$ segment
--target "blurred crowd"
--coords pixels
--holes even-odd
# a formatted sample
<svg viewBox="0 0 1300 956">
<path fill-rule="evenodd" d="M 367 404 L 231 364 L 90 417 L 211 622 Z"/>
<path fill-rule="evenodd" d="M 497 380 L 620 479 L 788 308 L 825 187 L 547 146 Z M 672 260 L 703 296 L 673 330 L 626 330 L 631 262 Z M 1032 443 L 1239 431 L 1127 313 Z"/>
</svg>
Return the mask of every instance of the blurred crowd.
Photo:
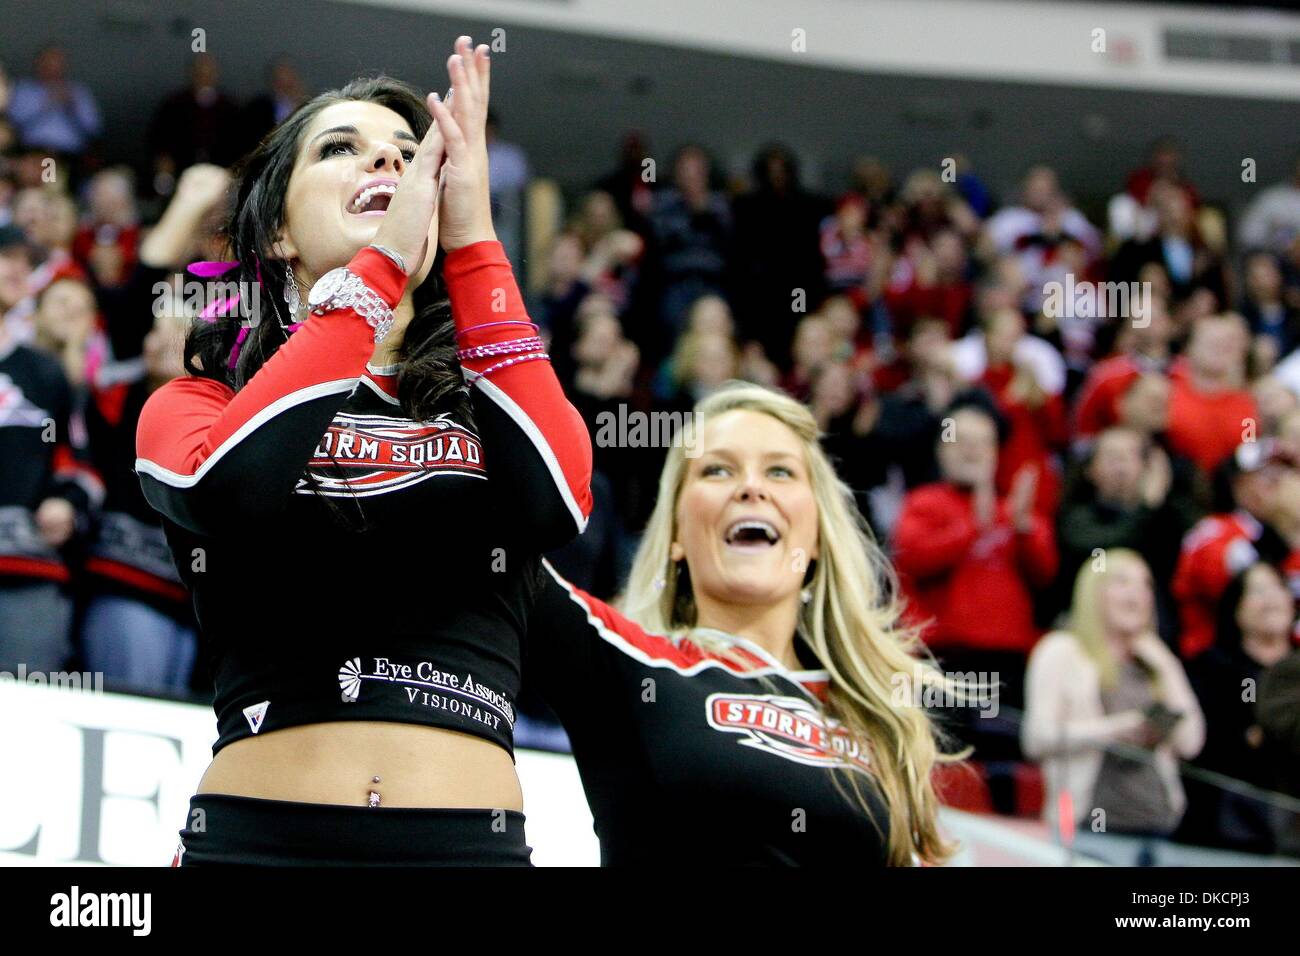
<svg viewBox="0 0 1300 956">
<path fill-rule="evenodd" d="M 1115 807 L 1104 829 L 1259 852 L 1296 852 L 1295 820 L 1276 795 L 1300 797 L 1300 657 L 1295 650 L 1300 571 L 1300 161 L 1233 218 L 1211 202 L 1218 184 L 1192 182 L 1179 140 L 1159 139 L 1090 220 L 1051 165 L 1029 167 L 1014 194 L 997 197 L 969 158 L 956 154 L 904 171 L 863 156 L 828 195 L 805 186 L 792 148 L 765 146 L 742 174 L 720 169 L 703 146 L 686 143 L 658 164 L 642 134 L 628 133 L 608 174 L 549 217 L 525 218 L 535 177 L 524 149 L 494 131 L 489 146 L 498 229 L 530 292 L 530 312 L 549 338 L 554 367 L 595 437 L 606 415 L 686 411 L 721 383 L 738 377 L 785 390 L 811 406 L 864 517 L 894 561 L 910 616 L 947 670 L 993 676 L 1015 729 L 958 717 L 952 726 L 989 769 L 1010 765 L 1013 790 L 1027 758 L 1043 765 L 1037 808 L 1061 814 L 1060 791 L 1094 794 L 1070 810 L 1081 830 L 1096 829 L 1091 808 Z M 160 530 L 133 476 L 135 416 L 150 391 L 181 372 L 180 347 L 189 316 L 154 309 L 154 287 L 197 259 L 222 259 L 218 231 L 231 164 L 309 94 L 289 59 L 270 65 L 265 94 L 242 105 L 222 92 L 215 58 L 196 55 L 188 84 L 159 104 L 148 127 L 145 166 L 105 166 L 95 148 L 102 124 L 93 93 L 73 79 L 64 51 L 44 49 L 27 78 L 0 82 L 0 669 L 57 669 L 75 660 L 125 686 L 152 692 L 203 691 L 196 627 Z M 596 509 L 587 533 L 553 557 L 568 577 L 602 597 L 615 596 L 656 493 L 664 449 L 596 441 Z M 1022 807 L 1020 792 L 994 794 L 995 809 Z"/>
</svg>

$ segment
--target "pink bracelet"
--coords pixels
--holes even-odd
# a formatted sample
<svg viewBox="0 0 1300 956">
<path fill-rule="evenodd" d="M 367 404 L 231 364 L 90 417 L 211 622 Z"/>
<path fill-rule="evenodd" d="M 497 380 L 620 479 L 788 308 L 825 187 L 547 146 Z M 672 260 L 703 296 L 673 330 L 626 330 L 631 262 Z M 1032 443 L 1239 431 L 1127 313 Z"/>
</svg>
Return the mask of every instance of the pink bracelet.
<svg viewBox="0 0 1300 956">
<path fill-rule="evenodd" d="M 458 338 L 478 330 L 506 325 L 526 325 L 532 328 L 536 332 L 539 327 L 533 322 L 526 320 L 502 320 L 499 321 L 476 325 L 471 328 L 463 330 L 458 330 L 455 334 Z"/>
<path fill-rule="evenodd" d="M 507 355 L 540 350 L 544 350 L 545 345 L 540 337 L 533 337 L 516 339 L 459 350 L 456 356 L 462 360 Z"/>
<path fill-rule="evenodd" d="M 499 369 L 523 362 L 540 359 L 549 361 L 549 355 L 544 352 L 539 352 L 517 356 L 498 363 L 483 370 L 479 375 L 486 376 Z"/>
</svg>

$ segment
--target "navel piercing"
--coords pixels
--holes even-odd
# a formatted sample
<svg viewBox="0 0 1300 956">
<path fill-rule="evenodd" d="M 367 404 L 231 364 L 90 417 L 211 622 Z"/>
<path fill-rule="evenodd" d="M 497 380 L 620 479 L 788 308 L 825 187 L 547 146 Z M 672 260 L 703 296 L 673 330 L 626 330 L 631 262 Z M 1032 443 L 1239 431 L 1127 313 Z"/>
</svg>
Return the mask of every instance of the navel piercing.
<svg viewBox="0 0 1300 956">
<path fill-rule="evenodd" d="M 380 794 L 373 790 L 369 792 L 369 797 L 368 808 L 377 808 L 380 804 Z"/>
<path fill-rule="evenodd" d="M 372 778 L 372 782 L 377 784 L 381 782 L 381 778 L 377 775 L 376 775 Z"/>
</svg>

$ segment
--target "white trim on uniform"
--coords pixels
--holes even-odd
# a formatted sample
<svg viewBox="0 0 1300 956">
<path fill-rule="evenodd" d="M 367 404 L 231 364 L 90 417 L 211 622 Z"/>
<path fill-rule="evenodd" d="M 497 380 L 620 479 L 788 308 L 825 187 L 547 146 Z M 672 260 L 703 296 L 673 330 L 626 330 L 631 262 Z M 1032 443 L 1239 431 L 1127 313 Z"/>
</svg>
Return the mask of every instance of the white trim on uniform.
<svg viewBox="0 0 1300 956">
<path fill-rule="evenodd" d="M 693 676 L 709 668 L 721 668 L 736 677 L 747 679 L 773 675 L 785 678 L 816 702 L 816 697 L 803 685 L 802 681 L 829 681 L 829 673 L 823 670 L 793 672 L 780 665 L 770 654 L 745 639 L 718 631 L 709 630 L 734 642 L 747 645 L 746 649 L 757 648 L 758 657 L 771 662 L 770 666 L 747 671 L 736 670 L 722 661 L 706 658 L 688 667 L 683 667 L 667 659 L 653 657 L 608 626 L 575 591 L 574 586 L 557 573 L 546 558 L 542 558 L 542 564 L 573 601 L 585 614 L 588 621 L 601 638 L 621 652 L 647 666 L 670 669 L 684 676 Z M 670 640 L 663 635 L 648 635 Z"/>
<path fill-rule="evenodd" d="M 468 369 L 463 369 L 467 381 L 472 385 L 477 385 L 483 393 L 500 407 L 515 422 L 531 441 L 549 470 L 553 480 L 580 533 L 585 529 L 588 519 L 583 514 L 574 496 L 557 458 L 539 428 L 507 393 L 483 376 Z"/>
<path fill-rule="evenodd" d="M 281 412 L 300 404 L 319 398 L 344 392 L 350 392 L 357 385 L 358 378 L 348 378 L 321 383 L 295 391 L 283 396 L 260 410 L 224 442 L 190 475 L 177 473 L 145 458 L 136 458 L 135 472 L 148 475 L 164 484 L 178 488 L 190 488 L 199 482 L 215 465 L 223 457 L 251 433 Z"/>
</svg>

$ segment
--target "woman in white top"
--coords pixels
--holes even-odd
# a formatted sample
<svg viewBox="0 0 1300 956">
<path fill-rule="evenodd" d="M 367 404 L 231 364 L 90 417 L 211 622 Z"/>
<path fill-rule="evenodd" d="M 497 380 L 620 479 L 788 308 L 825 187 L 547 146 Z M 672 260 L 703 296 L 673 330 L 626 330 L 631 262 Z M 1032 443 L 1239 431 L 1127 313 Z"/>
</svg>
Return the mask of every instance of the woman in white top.
<svg viewBox="0 0 1300 956">
<path fill-rule="evenodd" d="M 1194 758 L 1204 744 L 1204 719 L 1179 660 L 1155 634 L 1151 574 L 1143 558 L 1129 549 L 1112 549 L 1098 553 L 1078 572 L 1067 629 L 1050 632 L 1036 646 L 1029 659 L 1026 681 L 1026 707 L 1021 736 L 1025 755 L 1042 761 L 1047 789 L 1045 817 L 1064 832 L 1078 826 L 1081 844 L 1098 842 L 1091 834 L 1125 834 L 1160 838 L 1174 831 L 1187 801 L 1179 778 L 1178 760 Z"/>
</svg>

